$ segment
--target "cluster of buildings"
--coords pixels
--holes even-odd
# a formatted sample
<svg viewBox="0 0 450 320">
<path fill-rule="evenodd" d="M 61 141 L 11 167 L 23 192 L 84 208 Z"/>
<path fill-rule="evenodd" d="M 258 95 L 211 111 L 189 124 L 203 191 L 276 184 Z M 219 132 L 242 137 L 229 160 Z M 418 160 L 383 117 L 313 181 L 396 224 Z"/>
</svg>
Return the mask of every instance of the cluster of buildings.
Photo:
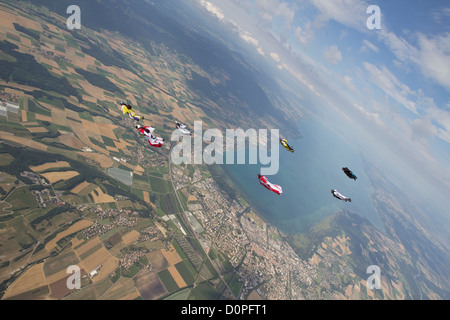
<svg viewBox="0 0 450 320">
<path fill-rule="evenodd" d="M 262 297 L 266 299 L 304 299 L 302 288 L 312 284 L 317 275 L 316 268 L 307 261 L 301 260 L 295 252 L 281 236 L 279 231 L 259 218 L 254 212 L 243 206 L 237 201 L 228 197 L 211 178 L 193 179 L 199 171 L 197 167 L 193 176 L 179 168 L 173 166 L 173 178 L 177 189 L 190 183 L 190 193 L 198 199 L 193 203 L 188 203 L 188 209 L 201 224 L 205 231 L 198 234 L 199 239 L 205 250 L 213 246 L 226 255 L 234 269 L 239 275 L 239 281 L 242 286 L 238 298 L 245 300 L 252 291 L 256 291 Z"/>
<path fill-rule="evenodd" d="M 63 54 L 56 53 L 52 51 L 48 50 L 44 50 L 39 47 L 35 46 L 32 46 L 32 52 L 37 52 L 44 57 L 51 60 L 58 61 L 66 62 L 70 62 L 70 60 Z"/>
<path fill-rule="evenodd" d="M 137 241 L 139 242 L 148 241 L 146 240 L 154 241 L 159 239 L 162 234 L 161 230 L 157 228 L 157 226 L 153 225 L 149 227 L 140 231 L 139 233 L 140 233 L 139 237 Z"/>
<path fill-rule="evenodd" d="M 114 224 L 110 224 L 104 225 L 105 224 L 100 224 L 96 222 L 88 228 L 84 229 L 83 231 L 83 235 L 86 239 L 90 239 L 104 234 L 114 228 L 115 226 Z"/>
<path fill-rule="evenodd" d="M 66 203 L 63 201 L 61 201 L 57 195 L 52 195 L 50 190 L 48 189 L 45 189 L 41 190 L 33 190 L 31 191 L 34 196 L 35 196 L 37 204 L 42 208 L 46 208 L 47 205 L 54 204 L 63 205 Z"/>
<path fill-rule="evenodd" d="M 89 206 L 79 206 L 80 211 L 91 210 L 94 212 L 99 220 L 103 220 L 110 219 L 108 223 L 99 223 L 97 222 L 88 228 L 83 231 L 84 236 L 88 239 L 93 237 L 100 236 L 112 229 L 119 226 L 132 227 L 137 226 L 138 218 L 138 212 L 130 210 L 122 209 L 104 209 L 99 206 L 95 209 Z"/>
<path fill-rule="evenodd" d="M 141 257 L 145 256 L 146 253 L 148 253 L 146 249 L 140 249 L 142 250 L 137 250 L 130 253 L 125 254 L 121 257 L 119 262 L 121 267 L 122 266 L 128 270 L 131 266 L 135 264 Z"/>
</svg>

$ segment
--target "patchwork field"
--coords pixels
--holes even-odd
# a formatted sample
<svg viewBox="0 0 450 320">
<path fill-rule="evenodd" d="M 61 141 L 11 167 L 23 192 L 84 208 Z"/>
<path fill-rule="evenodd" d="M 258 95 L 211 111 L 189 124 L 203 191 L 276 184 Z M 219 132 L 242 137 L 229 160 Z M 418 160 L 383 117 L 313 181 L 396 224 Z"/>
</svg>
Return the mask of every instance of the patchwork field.
<svg viewBox="0 0 450 320">
<path fill-rule="evenodd" d="M 135 285 L 141 296 L 145 300 L 154 300 L 168 293 L 168 292 L 164 286 L 156 273 L 157 272 L 147 270 L 143 268 L 133 279 Z"/>
<path fill-rule="evenodd" d="M 88 220 L 82 220 L 77 222 L 64 231 L 60 233 L 54 238 L 48 242 L 46 243 L 45 248 L 50 252 L 52 249 L 57 247 L 57 243 L 60 239 L 84 229 L 92 225 L 93 223 L 92 221 Z"/>
<path fill-rule="evenodd" d="M 121 278 L 115 283 L 114 283 L 102 297 L 101 300 L 130 300 L 138 298 L 140 295 L 135 285 L 133 280 L 128 278 Z"/>
<path fill-rule="evenodd" d="M 20 278 L 13 282 L 4 295 L 2 299 L 7 299 L 15 296 L 47 285 L 45 275 L 43 269 L 43 263 L 40 263 L 29 268 Z"/>
<path fill-rule="evenodd" d="M 96 283 L 102 280 L 107 277 L 110 273 L 116 269 L 118 265 L 119 259 L 111 255 L 109 251 L 105 248 L 98 237 L 97 237 L 87 243 L 76 250 L 75 250 L 77 254 L 80 259 L 80 267 L 87 271 L 88 273 L 97 268 L 101 265 L 102 266 L 98 272 L 98 275 L 92 278 L 92 282 Z"/>
</svg>

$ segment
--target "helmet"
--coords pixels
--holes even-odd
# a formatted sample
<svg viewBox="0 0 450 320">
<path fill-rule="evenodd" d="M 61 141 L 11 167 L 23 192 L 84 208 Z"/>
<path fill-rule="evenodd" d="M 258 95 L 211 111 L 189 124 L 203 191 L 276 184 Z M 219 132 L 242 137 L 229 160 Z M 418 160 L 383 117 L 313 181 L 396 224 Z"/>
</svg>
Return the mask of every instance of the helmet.
<svg viewBox="0 0 450 320">
<path fill-rule="evenodd" d="M 122 101 L 119 103 L 122 105 L 126 104 Z"/>
</svg>

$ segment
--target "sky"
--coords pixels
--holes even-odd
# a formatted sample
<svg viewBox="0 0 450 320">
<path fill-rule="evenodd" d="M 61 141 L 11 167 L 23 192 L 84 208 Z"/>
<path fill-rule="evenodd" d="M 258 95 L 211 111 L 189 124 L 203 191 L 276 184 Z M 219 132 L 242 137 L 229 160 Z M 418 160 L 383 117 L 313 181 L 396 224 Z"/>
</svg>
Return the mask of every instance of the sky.
<svg viewBox="0 0 450 320">
<path fill-rule="evenodd" d="M 308 90 L 320 106 L 316 108 L 329 123 L 352 143 L 359 144 L 388 163 L 393 163 L 421 189 L 436 188 L 444 198 L 450 192 L 450 1 L 398 0 L 373 1 L 353 0 L 193 0 L 203 14 L 230 31 L 248 50 L 275 67 L 278 71 L 296 79 L 299 85 Z M 367 21 L 372 21 L 374 11 L 367 11 L 372 4 L 379 7 L 379 28 L 368 29 Z"/>
</svg>

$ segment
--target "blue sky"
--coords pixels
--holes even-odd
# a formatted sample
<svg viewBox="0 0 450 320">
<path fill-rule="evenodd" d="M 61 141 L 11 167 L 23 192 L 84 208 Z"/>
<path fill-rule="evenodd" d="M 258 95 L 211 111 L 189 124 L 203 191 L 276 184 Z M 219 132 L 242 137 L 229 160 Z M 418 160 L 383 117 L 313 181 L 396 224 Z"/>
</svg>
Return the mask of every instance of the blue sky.
<svg viewBox="0 0 450 320">
<path fill-rule="evenodd" d="M 280 72 L 298 80 L 298 86 L 308 90 L 316 98 L 321 108 L 322 115 L 329 114 L 330 125 L 340 132 L 352 143 L 359 144 L 375 154 L 383 155 L 384 162 L 394 162 L 408 176 L 407 170 L 414 170 L 413 178 L 419 186 L 425 179 L 427 184 L 438 189 L 444 196 L 450 189 L 450 1 L 387 0 L 383 1 L 341 0 L 298 0 L 294 1 L 272 0 L 191 0 L 200 7 L 203 13 L 218 24 L 227 28 L 256 55 L 277 67 Z M 381 14 L 381 29 L 368 29 L 366 23 L 371 14 L 366 12 L 370 4 L 379 6 Z M 336 113 L 342 117 L 342 121 L 336 121 Z"/>
</svg>

